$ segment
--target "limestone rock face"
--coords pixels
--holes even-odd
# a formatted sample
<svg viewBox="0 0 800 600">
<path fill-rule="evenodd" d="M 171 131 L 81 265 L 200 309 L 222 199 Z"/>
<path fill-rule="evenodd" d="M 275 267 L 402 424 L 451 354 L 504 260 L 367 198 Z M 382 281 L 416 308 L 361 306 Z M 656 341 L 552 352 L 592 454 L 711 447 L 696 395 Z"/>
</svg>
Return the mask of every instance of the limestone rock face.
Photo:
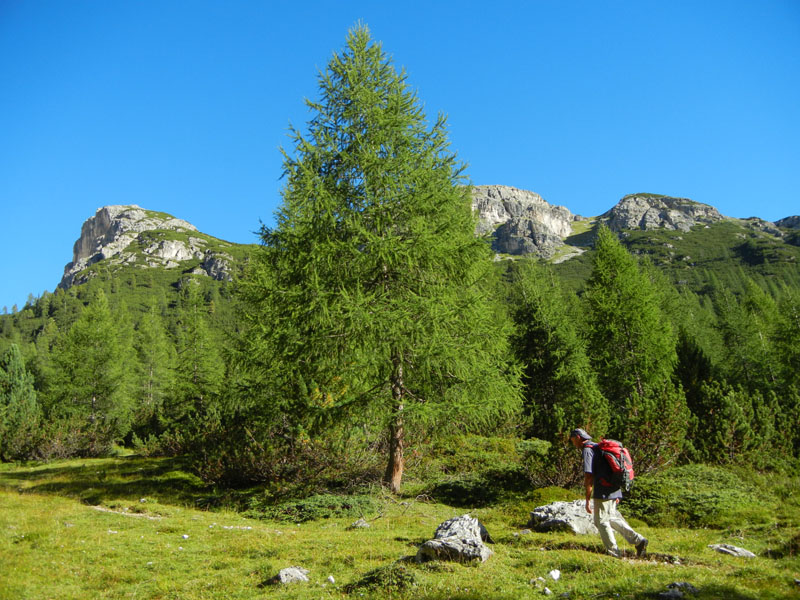
<svg viewBox="0 0 800 600">
<path fill-rule="evenodd" d="M 724 218 L 714 207 L 687 199 L 649 194 L 634 194 L 626 196 L 614 207 L 602 216 L 612 231 L 619 231 L 625 229 L 638 229 L 647 230 L 660 229 L 688 231 L 695 225 L 703 223 L 713 223 Z"/>
<path fill-rule="evenodd" d="M 487 186 L 473 186 L 472 191 L 472 209 L 477 213 L 479 221 L 475 232 L 480 235 L 494 232 L 492 247 L 496 252 L 515 255 L 526 254 L 535 254 L 543 258 L 549 258 L 555 253 L 555 249 L 562 244 L 563 239 L 571 234 L 572 228 L 571 223 L 576 218 L 566 207 L 551 205 L 536 193 L 507 186 L 491 185 Z"/>
<path fill-rule="evenodd" d="M 228 281 L 232 280 L 231 270 L 231 266 L 233 259 L 230 255 L 223 253 L 218 253 L 206 251 L 203 258 L 202 269 L 212 278 L 216 280 L 224 280 Z"/>
<path fill-rule="evenodd" d="M 151 231 L 185 233 L 197 232 L 196 228 L 188 222 L 165 214 L 148 211 L 136 205 L 115 205 L 102 207 L 83 224 L 80 236 L 73 247 L 73 261 L 67 264 L 59 287 L 66 288 L 86 280 L 86 276 L 82 272 L 91 265 L 101 260 L 108 260 L 110 264 L 135 264 L 143 262 L 140 266 L 174 268 L 189 260 L 201 259 L 205 273 L 217 279 L 230 279 L 229 255 L 208 252 L 205 248 L 206 240 L 195 236 L 179 239 L 171 239 L 169 235 L 144 238 L 143 233 Z"/>
</svg>

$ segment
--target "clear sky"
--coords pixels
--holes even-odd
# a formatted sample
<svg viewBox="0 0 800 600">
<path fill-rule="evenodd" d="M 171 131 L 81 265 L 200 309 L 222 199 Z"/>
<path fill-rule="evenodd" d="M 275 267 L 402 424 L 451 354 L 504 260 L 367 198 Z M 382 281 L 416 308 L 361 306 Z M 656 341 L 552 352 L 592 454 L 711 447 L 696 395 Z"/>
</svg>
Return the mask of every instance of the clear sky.
<svg viewBox="0 0 800 600">
<path fill-rule="evenodd" d="M 361 20 L 409 77 L 431 118 L 441 111 L 449 116 L 451 146 L 469 166 L 467 174 L 474 184 L 504 184 L 538 192 L 548 201 L 589 217 L 605 212 L 627 193 L 648 192 L 686 197 L 715 206 L 725 215 L 773 220 L 800 213 L 800 0 L 649 0 L 407 1 L 402 2 L 305 0 L 301 2 L 170 0 L 0 0 L 0 306 L 23 305 L 28 295 L 56 289 L 83 222 L 105 204 L 136 204 L 188 220 L 204 232 L 233 242 L 253 243 L 261 220 L 270 225 L 280 200 L 281 146 L 289 147 L 288 124 L 303 128 L 309 117 L 302 99 L 317 97 L 317 73 L 344 43 L 348 29 Z"/>
</svg>

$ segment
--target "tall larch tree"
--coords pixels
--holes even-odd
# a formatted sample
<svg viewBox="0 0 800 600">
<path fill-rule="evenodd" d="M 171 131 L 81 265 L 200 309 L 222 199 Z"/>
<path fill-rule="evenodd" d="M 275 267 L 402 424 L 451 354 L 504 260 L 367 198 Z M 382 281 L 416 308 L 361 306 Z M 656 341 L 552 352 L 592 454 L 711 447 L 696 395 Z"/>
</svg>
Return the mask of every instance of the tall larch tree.
<svg viewBox="0 0 800 600">
<path fill-rule="evenodd" d="M 131 362 L 132 354 L 126 326 L 120 332 L 118 319 L 113 316 L 104 292 L 100 289 L 72 326 L 59 340 L 52 352 L 53 380 L 50 394 L 54 416 L 62 415 L 82 420 L 86 433 L 87 447 L 83 450 L 87 454 L 103 453 L 111 442 L 126 435 L 130 427 L 133 408 L 131 389 L 132 373 L 136 366 Z"/>
<path fill-rule="evenodd" d="M 190 279 L 185 282 L 181 300 L 182 304 L 177 329 L 177 354 L 175 376 L 175 390 L 164 412 L 169 426 L 182 426 L 199 411 L 205 410 L 224 384 L 225 366 L 221 357 L 219 343 L 209 329 L 207 321 L 208 310 L 196 281 Z"/>
<path fill-rule="evenodd" d="M 152 302 L 149 310 L 142 318 L 137 326 L 134 345 L 138 358 L 138 370 L 136 380 L 136 401 L 135 426 L 142 434 L 153 433 L 158 434 L 163 425 L 159 422 L 163 415 L 163 407 L 169 395 L 173 390 L 176 354 L 174 345 L 168 337 L 156 303 Z"/>
<path fill-rule="evenodd" d="M 378 413 L 387 431 L 388 457 L 384 481 L 393 490 L 400 489 L 404 467 L 405 432 L 408 422 L 483 424 L 517 408 L 519 401 L 515 371 L 504 362 L 508 354 L 505 324 L 496 315 L 481 283 L 492 259 L 488 245 L 475 237 L 469 190 L 462 185 L 462 166 L 449 149 L 445 117 L 440 116 L 429 126 L 418 98 L 366 27 L 358 26 L 349 33 L 344 51 L 334 55 L 319 79 L 319 101 L 307 101 L 313 115 L 306 135 L 293 130 L 294 153 L 284 152 L 286 183 L 275 229 L 262 228 L 263 247 L 241 288 L 249 330 L 241 354 L 260 378 L 267 372 L 272 392 L 263 410 L 304 415 L 308 422 Z"/>
</svg>

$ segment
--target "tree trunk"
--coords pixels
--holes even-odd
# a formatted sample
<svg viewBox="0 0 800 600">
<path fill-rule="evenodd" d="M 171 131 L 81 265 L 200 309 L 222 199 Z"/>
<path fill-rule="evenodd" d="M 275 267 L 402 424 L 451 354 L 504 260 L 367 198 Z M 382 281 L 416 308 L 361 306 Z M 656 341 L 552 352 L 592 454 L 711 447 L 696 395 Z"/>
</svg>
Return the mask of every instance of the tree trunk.
<svg viewBox="0 0 800 600">
<path fill-rule="evenodd" d="M 404 402 L 403 372 L 402 361 L 398 358 L 394 358 L 394 371 L 392 379 L 392 390 L 394 410 L 389 427 L 389 458 L 387 467 L 384 477 L 384 482 L 394 494 L 400 491 L 404 465 L 404 457 L 403 453 L 404 441 L 404 423 L 403 418 Z"/>
</svg>

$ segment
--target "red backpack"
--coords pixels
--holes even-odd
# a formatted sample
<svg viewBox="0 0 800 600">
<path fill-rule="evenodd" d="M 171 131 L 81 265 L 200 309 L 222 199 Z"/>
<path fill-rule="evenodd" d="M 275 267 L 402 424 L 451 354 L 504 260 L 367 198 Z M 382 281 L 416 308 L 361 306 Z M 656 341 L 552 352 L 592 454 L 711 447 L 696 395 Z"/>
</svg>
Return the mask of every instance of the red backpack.
<svg viewBox="0 0 800 600">
<path fill-rule="evenodd" d="M 599 443 L 595 445 L 595 450 L 600 452 L 610 466 L 611 472 L 611 478 L 610 485 L 614 487 L 618 487 L 627 492 L 632 486 L 635 475 L 632 460 L 628 451 L 619 441 L 608 439 L 602 439 Z"/>
</svg>

